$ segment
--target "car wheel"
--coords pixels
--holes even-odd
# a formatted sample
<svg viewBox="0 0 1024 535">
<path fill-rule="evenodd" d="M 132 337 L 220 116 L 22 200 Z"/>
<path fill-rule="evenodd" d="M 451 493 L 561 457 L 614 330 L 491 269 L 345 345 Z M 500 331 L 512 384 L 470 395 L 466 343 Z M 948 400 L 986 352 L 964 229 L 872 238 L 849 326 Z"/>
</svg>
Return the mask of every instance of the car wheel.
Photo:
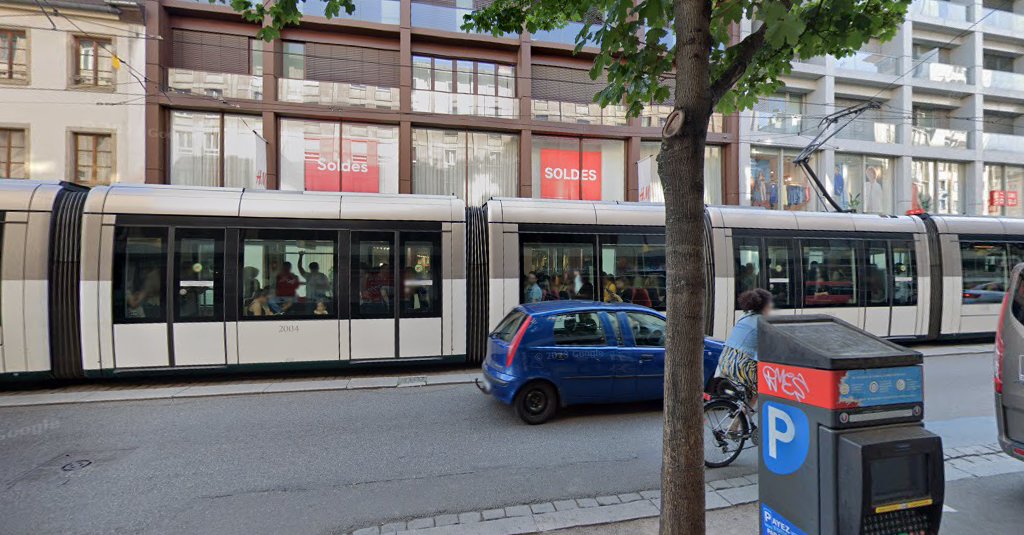
<svg viewBox="0 0 1024 535">
<path fill-rule="evenodd" d="M 551 383 L 538 381 L 527 384 L 517 393 L 514 403 L 516 414 L 526 423 L 532 425 L 542 424 L 550 419 L 556 413 L 558 406 L 557 392 Z"/>
</svg>

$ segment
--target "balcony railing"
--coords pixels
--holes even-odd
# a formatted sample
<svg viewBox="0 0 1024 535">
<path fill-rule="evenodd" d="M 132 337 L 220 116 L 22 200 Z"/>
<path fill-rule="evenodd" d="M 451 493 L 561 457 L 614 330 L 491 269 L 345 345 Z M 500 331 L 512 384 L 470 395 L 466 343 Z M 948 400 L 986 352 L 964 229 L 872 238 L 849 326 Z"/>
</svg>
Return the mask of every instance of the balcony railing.
<svg viewBox="0 0 1024 535">
<path fill-rule="evenodd" d="M 1011 134 L 989 133 L 985 132 L 982 136 L 983 149 L 987 150 L 1000 151 L 1019 153 L 1024 144 L 1024 136 Z"/>
<path fill-rule="evenodd" d="M 577 36 L 584 27 L 584 23 L 574 22 L 570 22 L 564 28 L 548 31 L 539 31 L 532 35 L 532 40 L 536 41 L 557 43 L 575 46 Z M 586 45 L 596 47 L 600 44 L 590 39 Z M 592 26 L 592 30 L 596 29 L 596 26 Z"/>
<path fill-rule="evenodd" d="M 986 27 L 1000 29 L 1015 32 L 1019 32 L 1024 31 L 1024 16 L 1008 11 L 986 8 L 984 11 L 984 18 L 983 22 Z"/>
<path fill-rule="evenodd" d="M 982 71 L 982 83 L 985 88 L 992 88 L 1017 91 L 1024 91 L 1024 74 L 986 69 Z"/>
<path fill-rule="evenodd" d="M 627 126 L 626 111 L 626 106 L 609 106 L 602 108 L 599 104 L 593 103 L 588 104 L 547 100 L 532 100 L 532 119 L 567 123 L 612 126 Z"/>
<path fill-rule="evenodd" d="M 891 123 L 863 121 L 859 120 L 855 120 L 839 131 L 836 137 L 842 139 L 856 140 L 891 144 L 896 142 L 896 125 Z"/>
<path fill-rule="evenodd" d="M 881 74 L 894 75 L 897 73 L 897 58 L 880 54 L 865 52 L 857 52 L 853 56 L 837 58 L 836 63 L 836 68 L 841 69 L 862 72 Z"/>
<path fill-rule="evenodd" d="M 914 78 L 946 83 L 968 83 L 967 68 L 962 66 L 933 62 L 926 62 L 918 65 L 914 68 L 913 75 Z"/>
<path fill-rule="evenodd" d="M 342 106 L 375 109 L 398 110 L 400 106 L 399 88 L 395 88 L 345 83 L 281 78 L 278 82 L 279 101 L 296 103 L 317 104 L 328 106 Z"/>
<path fill-rule="evenodd" d="M 396 25 L 400 23 L 400 0 L 353 0 L 355 11 L 350 16 L 342 9 L 336 18 Z M 306 16 L 325 16 L 326 1 L 322 0 L 306 0 L 297 3 L 301 13 Z"/>
<path fill-rule="evenodd" d="M 920 146 L 940 147 L 949 148 L 967 148 L 967 131 L 940 128 L 922 127 L 915 126 L 912 130 L 913 144 Z"/>
<path fill-rule="evenodd" d="M 941 19 L 957 22 L 967 22 L 967 10 L 965 5 L 959 4 L 944 0 L 915 0 L 912 5 L 911 10 L 912 15 Z"/>
<path fill-rule="evenodd" d="M 800 133 L 802 129 L 803 121 L 802 115 L 779 114 L 772 115 L 755 112 L 753 118 L 751 125 L 752 130 L 761 133 L 776 133 L 793 134 Z"/>
<path fill-rule="evenodd" d="M 178 69 L 168 69 L 168 88 L 174 92 L 195 95 L 228 99 L 262 100 L 263 94 L 263 80 L 261 76 L 257 76 Z"/>
<path fill-rule="evenodd" d="M 480 116 L 513 119 L 518 118 L 518 99 L 514 97 L 458 93 L 424 90 L 412 90 L 412 110 L 418 112 L 445 114 Z"/>
</svg>

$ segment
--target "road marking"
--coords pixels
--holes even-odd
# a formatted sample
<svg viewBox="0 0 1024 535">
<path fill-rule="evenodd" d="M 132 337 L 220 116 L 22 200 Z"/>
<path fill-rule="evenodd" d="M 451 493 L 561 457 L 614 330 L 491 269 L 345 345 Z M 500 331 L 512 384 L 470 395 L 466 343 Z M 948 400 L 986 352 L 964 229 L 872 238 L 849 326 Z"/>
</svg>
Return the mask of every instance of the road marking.
<svg viewBox="0 0 1024 535">
<path fill-rule="evenodd" d="M 943 504 L 942 511 L 944 513 L 955 513 L 958 511 L 957 510 L 949 506 L 950 505 Z"/>
</svg>

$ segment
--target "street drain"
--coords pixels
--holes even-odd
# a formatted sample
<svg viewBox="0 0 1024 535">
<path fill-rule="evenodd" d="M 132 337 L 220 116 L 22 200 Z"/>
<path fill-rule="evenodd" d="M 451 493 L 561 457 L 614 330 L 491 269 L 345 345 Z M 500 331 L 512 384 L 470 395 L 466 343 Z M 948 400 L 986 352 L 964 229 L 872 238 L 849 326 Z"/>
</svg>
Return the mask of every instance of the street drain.
<svg viewBox="0 0 1024 535">
<path fill-rule="evenodd" d="M 77 460 L 72 462 L 64 464 L 61 469 L 62 471 L 67 472 L 77 471 L 85 468 L 91 465 L 93 461 L 87 460 Z"/>
</svg>

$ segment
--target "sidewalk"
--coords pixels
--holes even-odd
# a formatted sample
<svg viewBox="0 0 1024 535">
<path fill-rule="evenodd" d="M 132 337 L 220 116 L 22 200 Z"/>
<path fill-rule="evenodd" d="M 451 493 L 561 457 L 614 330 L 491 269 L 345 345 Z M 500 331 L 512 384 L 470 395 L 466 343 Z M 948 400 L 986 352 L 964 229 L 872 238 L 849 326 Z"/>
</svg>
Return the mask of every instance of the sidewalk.
<svg viewBox="0 0 1024 535">
<path fill-rule="evenodd" d="M 574 535 L 607 535 L 657 533 L 660 510 L 660 490 L 522 504 L 485 510 L 441 514 L 436 516 L 390 522 L 354 530 L 350 535 L 523 535 L 536 533 Z M 751 474 L 742 477 L 712 481 L 705 484 L 705 506 L 708 513 L 708 533 L 757 533 L 758 475 Z M 945 449 L 945 476 L 947 483 L 958 480 L 1024 472 L 1024 464 L 1006 455 L 994 444 Z"/>
</svg>

